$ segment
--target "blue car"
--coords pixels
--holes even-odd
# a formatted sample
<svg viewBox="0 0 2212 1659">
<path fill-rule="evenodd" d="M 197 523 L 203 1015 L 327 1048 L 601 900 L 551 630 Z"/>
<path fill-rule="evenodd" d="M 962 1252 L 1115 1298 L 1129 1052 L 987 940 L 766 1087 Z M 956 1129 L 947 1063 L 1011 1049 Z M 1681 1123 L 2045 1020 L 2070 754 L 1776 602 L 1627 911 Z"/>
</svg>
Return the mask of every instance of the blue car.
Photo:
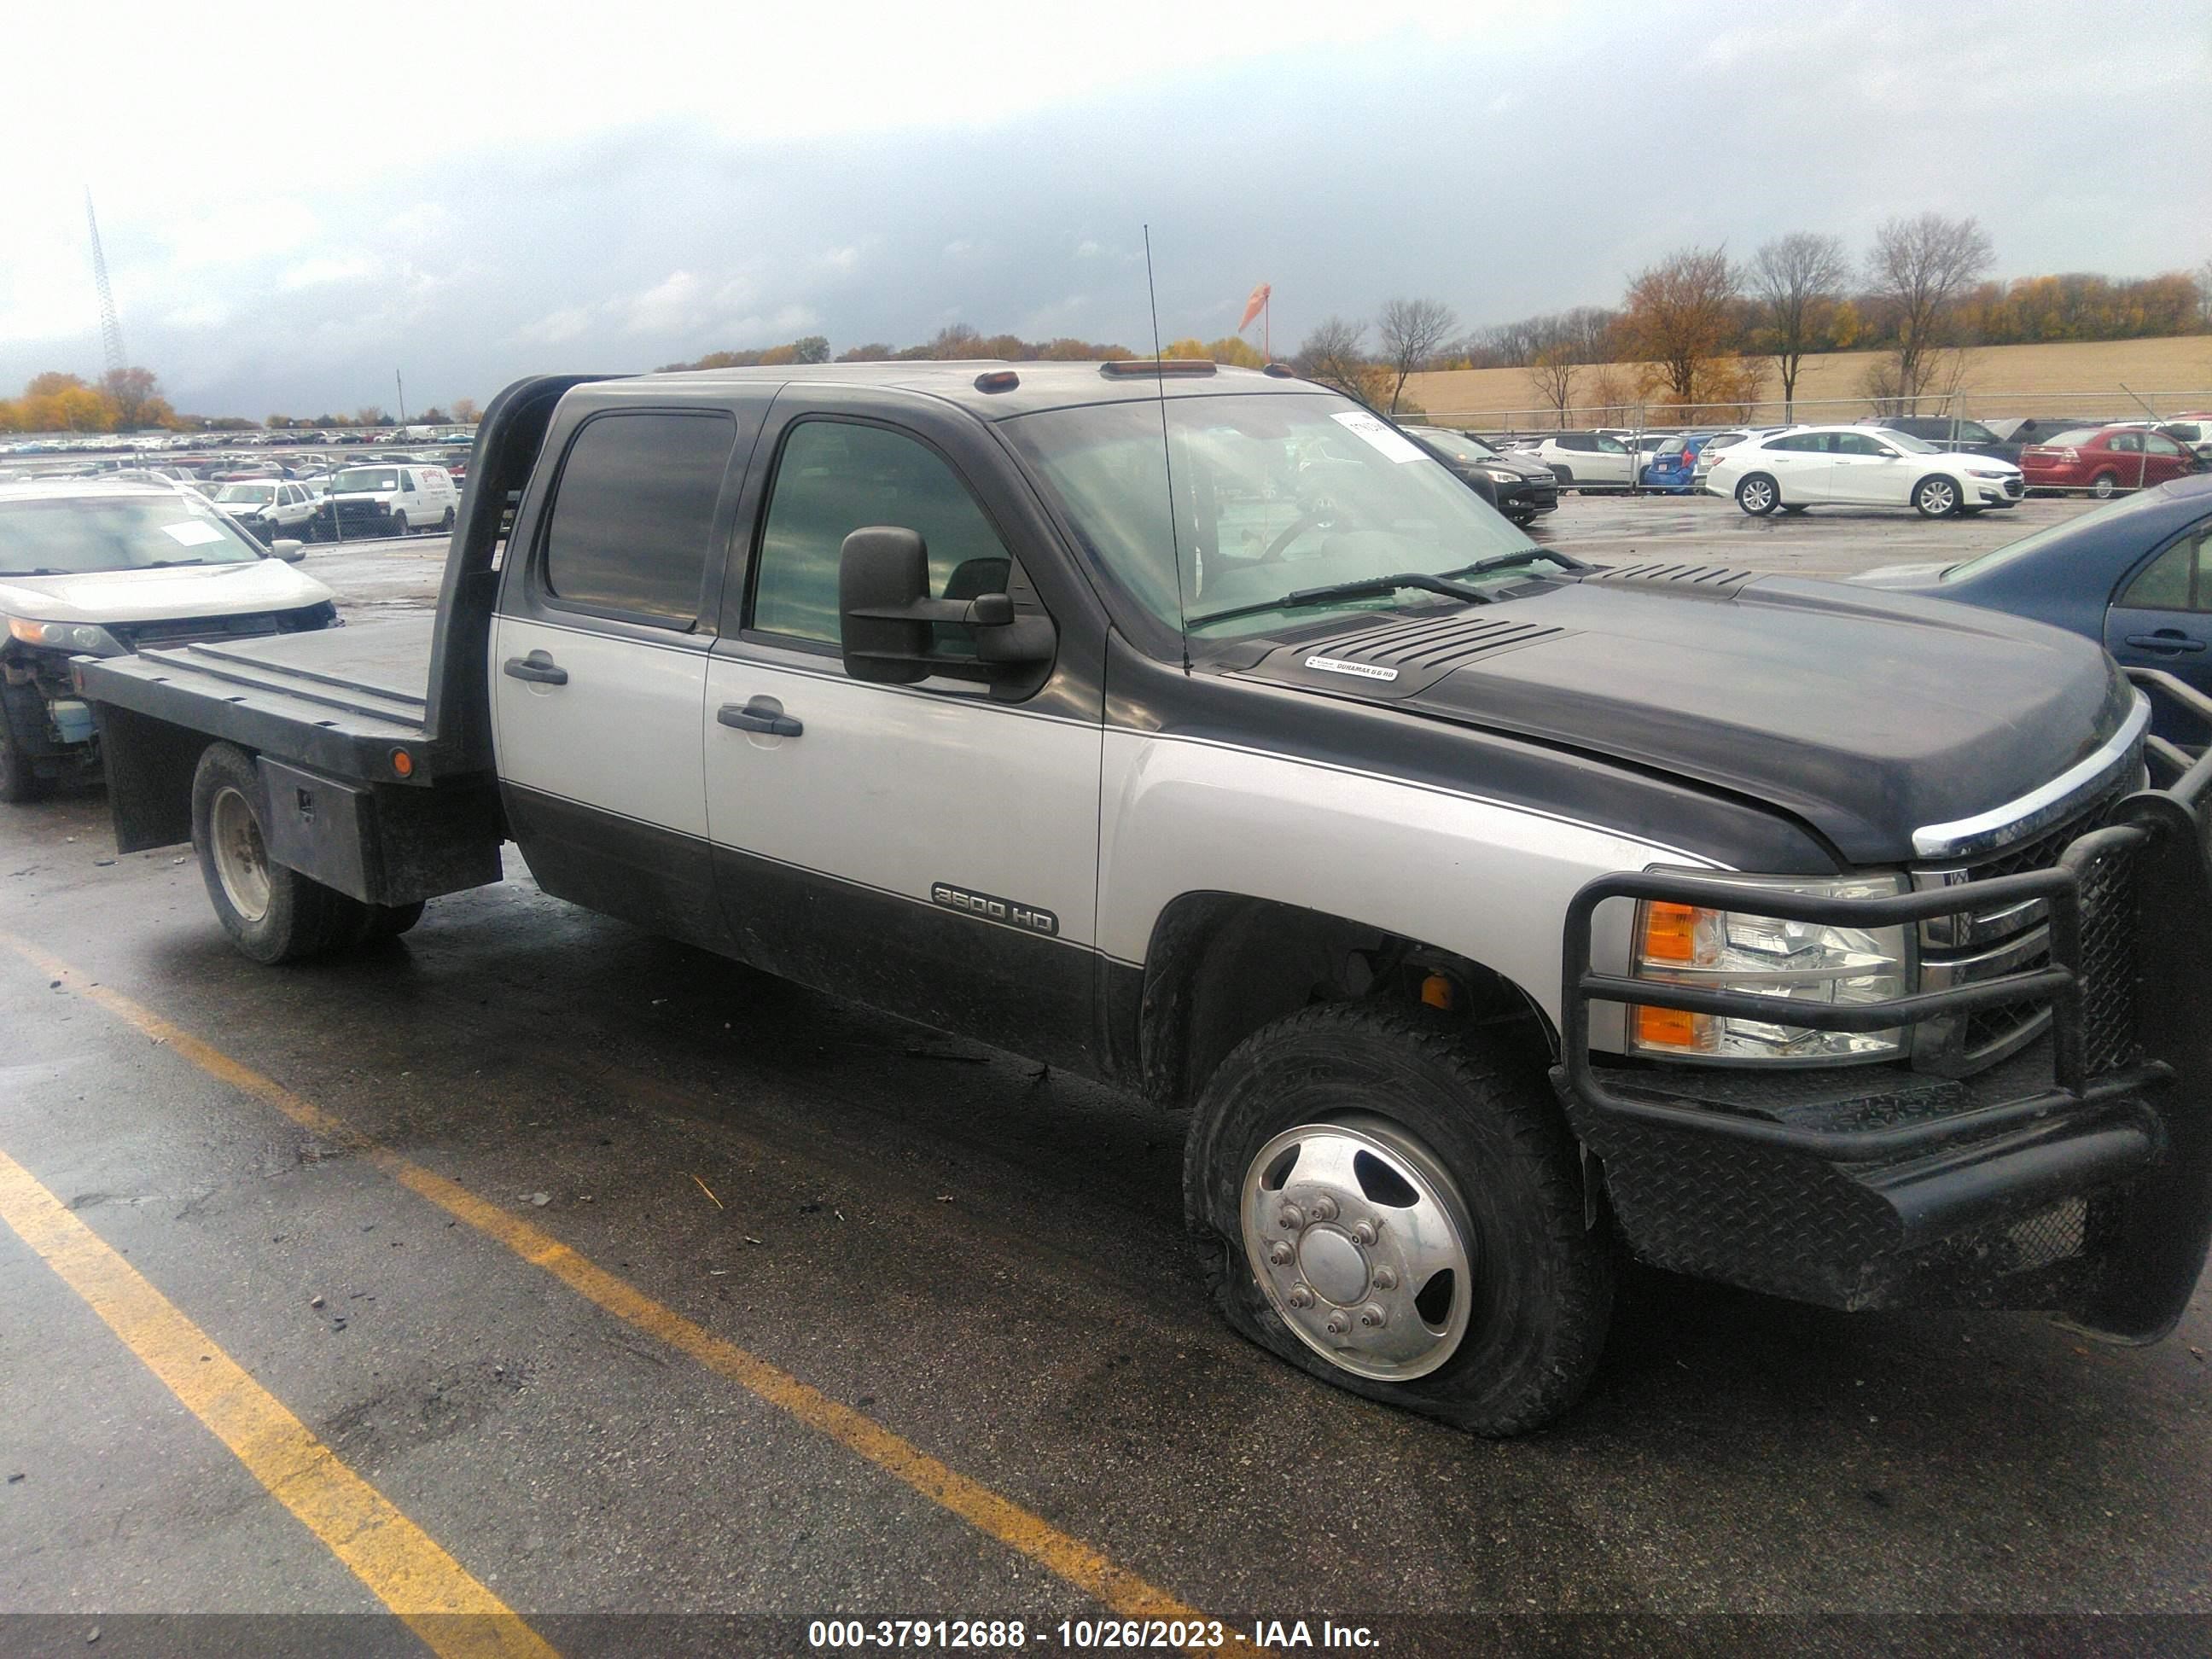
<svg viewBox="0 0 2212 1659">
<path fill-rule="evenodd" d="M 1669 437 L 1662 442 L 1641 472 L 1640 482 L 1644 488 L 1662 493 L 1692 494 L 1696 488 L 1695 468 L 1697 457 L 1708 441 L 1707 434 Z"/>
<path fill-rule="evenodd" d="M 1853 577 L 1859 583 L 1974 605 L 2049 623 L 2100 641 L 2124 665 L 2162 670 L 2212 696 L 2212 475 L 2177 479 L 2104 506 L 1961 563 L 1887 567 Z M 2203 744 L 2203 732 L 2169 729 L 2162 702 L 2160 734 L 2194 745 Z"/>
</svg>

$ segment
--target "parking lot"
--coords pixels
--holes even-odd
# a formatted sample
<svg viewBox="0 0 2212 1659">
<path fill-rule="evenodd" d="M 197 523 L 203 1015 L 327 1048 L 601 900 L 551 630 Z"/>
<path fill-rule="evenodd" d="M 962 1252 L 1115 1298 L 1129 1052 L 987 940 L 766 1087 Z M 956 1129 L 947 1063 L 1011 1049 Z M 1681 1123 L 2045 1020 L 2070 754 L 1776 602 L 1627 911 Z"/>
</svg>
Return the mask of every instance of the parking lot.
<svg viewBox="0 0 2212 1659">
<path fill-rule="evenodd" d="M 437 902 L 415 933 L 343 962 L 270 971 L 231 951 L 180 848 L 116 858 L 101 795 L 79 790 L 0 816 L 0 1607 L 42 1615 L 7 1627 L 11 1651 L 216 1650 L 227 1626 L 173 1616 L 373 1613 L 369 1573 L 413 1575 L 488 1623 L 421 1621 L 414 1632 L 446 1651 L 808 1651 L 813 1620 L 1023 1621 L 1024 1648 L 1060 1650 L 1109 1616 L 1221 1622 L 1232 1652 L 1332 1621 L 1391 1654 L 1549 1649 L 1567 1632 L 1620 1651 L 1741 1651 L 1781 1628 L 1864 1650 L 1898 1632 L 1978 1648 L 2190 1651 L 2212 1606 L 2212 1314 L 2201 1291 L 2175 1338 L 2151 1349 L 2108 1348 L 2022 1315 L 1838 1315 L 1652 1273 L 1638 1276 L 1589 1400 L 1551 1431 L 1492 1444 L 1333 1391 L 1241 1343 L 1216 1320 L 1182 1234 L 1181 1120 L 1033 1065 L 800 990 L 542 896 L 510 854 L 507 882 Z M 1660 557 L 1817 575 L 1966 557 L 2085 509 L 2056 498 L 1965 521 L 1838 509 L 1757 520 L 1717 499 L 1571 496 L 1533 533 L 1596 561 Z M 355 617 L 434 602 L 444 540 L 314 546 L 306 561 Z M 415 1636 L 391 1620 L 349 1628 L 349 1645 L 409 1650 Z M 292 1638 L 304 1653 L 333 1640 L 310 1616 Z"/>
</svg>

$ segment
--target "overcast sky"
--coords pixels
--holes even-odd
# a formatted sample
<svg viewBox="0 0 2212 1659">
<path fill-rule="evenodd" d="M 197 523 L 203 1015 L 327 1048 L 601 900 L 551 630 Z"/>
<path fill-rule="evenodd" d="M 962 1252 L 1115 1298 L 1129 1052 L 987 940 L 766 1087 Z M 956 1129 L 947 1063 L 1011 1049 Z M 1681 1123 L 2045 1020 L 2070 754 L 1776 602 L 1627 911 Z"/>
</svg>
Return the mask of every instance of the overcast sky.
<svg viewBox="0 0 2212 1659">
<path fill-rule="evenodd" d="M 528 371 L 634 368 L 819 331 L 834 345 L 918 340 L 953 320 L 1029 335 L 1147 341 L 1140 226 L 1151 222 L 1164 337 L 1226 333 L 1254 283 L 1273 282 L 1277 355 L 1328 313 L 1362 319 L 1397 294 L 1443 299 L 1469 326 L 1619 296 L 1628 272 L 1685 243 L 1723 241 L 1737 255 L 1790 229 L 1833 231 L 1859 250 L 1884 216 L 1933 209 L 1978 216 L 1996 241 L 1998 275 L 2085 269 L 2142 276 L 2212 258 L 2212 11 L 2196 0 L 1886 3 L 1641 0 L 1637 4 L 1160 3 L 696 5 L 186 6 L 11 6 L 0 144 L 0 395 L 45 368 L 100 369 L 82 192 L 91 187 L 131 358 L 155 369 L 180 409 L 260 415 L 391 403 L 402 369 L 410 408 L 492 392 Z"/>
</svg>

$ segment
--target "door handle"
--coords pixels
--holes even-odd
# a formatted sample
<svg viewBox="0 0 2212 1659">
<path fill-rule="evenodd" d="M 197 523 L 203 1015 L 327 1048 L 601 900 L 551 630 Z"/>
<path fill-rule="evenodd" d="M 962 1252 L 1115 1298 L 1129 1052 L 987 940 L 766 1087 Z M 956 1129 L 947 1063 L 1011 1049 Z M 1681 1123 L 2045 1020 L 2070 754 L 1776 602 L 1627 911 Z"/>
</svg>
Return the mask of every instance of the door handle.
<svg viewBox="0 0 2212 1659">
<path fill-rule="evenodd" d="M 556 665 L 545 651 L 533 649 L 526 657 L 506 659 L 501 670 L 507 676 L 534 684 L 561 685 L 568 683 L 568 672 Z"/>
<path fill-rule="evenodd" d="M 2200 653 L 2207 649 L 2204 642 L 2189 637 L 2176 630 L 2160 630 L 2151 634 L 2126 635 L 2126 643 L 2140 648 L 2175 653 Z"/>
<path fill-rule="evenodd" d="M 733 728 L 783 737 L 797 737 L 804 732 L 803 724 L 796 719 L 785 714 L 762 698 L 757 697 L 744 705 L 725 704 L 717 712 L 717 722 Z"/>
</svg>

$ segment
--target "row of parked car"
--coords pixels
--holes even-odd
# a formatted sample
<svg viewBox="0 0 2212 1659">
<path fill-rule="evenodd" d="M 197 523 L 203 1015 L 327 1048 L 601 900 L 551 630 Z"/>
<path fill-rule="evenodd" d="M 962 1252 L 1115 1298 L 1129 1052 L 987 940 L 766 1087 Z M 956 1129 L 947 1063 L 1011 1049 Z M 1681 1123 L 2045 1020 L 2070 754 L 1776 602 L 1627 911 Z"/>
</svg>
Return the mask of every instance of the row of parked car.
<svg viewBox="0 0 2212 1659">
<path fill-rule="evenodd" d="M 221 511 L 266 546 L 283 537 L 314 541 L 452 528 L 467 465 L 465 453 L 447 459 L 418 452 L 386 452 L 362 455 L 334 467 L 319 458 L 296 454 L 255 459 L 200 456 L 137 465 L 93 463 L 16 473 L 22 481 L 52 483 L 74 479 L 149 483 L 170 486 Z"/>
<path fill-rule="evenodd" d="M 1522 523 L 1556 504 L 1557 489 L 1641 487 L 1657 493 L 1726 495 L 1753 513 L 1793 512 L 1823 504 L 1911 506 L 1935 517 L 2010 506 L 2030 490 L 2082 491 L 2100 499 L 2158 485 L 2212 466 L 2212 414 L 2156 422 L 2088 422 L 2063 417 L 2024 417 L 1993 423 L 1917 417 L 1875 418 L 1846 424 L 1738 428 L 1713 432 L 1639 433 L 1597 429 L 1492 439 L 1434 428 L 1411 428 L 1408 434 Z M 1549 505 L 1544 504 L 1544 475 L 1550 479 Z"/>
</svg>

